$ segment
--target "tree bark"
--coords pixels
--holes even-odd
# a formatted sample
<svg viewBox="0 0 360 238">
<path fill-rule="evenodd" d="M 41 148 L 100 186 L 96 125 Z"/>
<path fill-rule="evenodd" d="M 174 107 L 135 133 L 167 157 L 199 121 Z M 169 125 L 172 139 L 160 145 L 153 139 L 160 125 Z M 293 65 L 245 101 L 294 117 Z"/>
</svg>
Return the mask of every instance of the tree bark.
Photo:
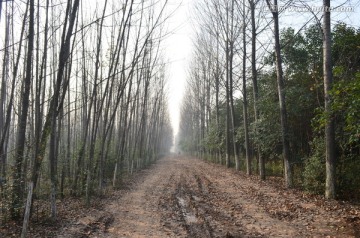
<svg viewBox="0 0 360 238">
<path fill-rule="evenodd" d="M 29 222 L 30 218 L 31 206 L 31 199 L 33 195 L 33 189 L 34 187 L 32 182 L 29 183 L 29 188 L 27 200 L 25 210 L 23 224 L 22 229 L 21 238 L 25 238 L 27 235 L 27 229 Z"/>
<path fill-rule="evenodd" d="M 6 97 L 6 91 L 8 78 L 9 66 L 9 55 L 8 50 L 9 40 L 10 34 L 9 36 L 10 26 L 10 14 L 6 16 L 5 31 L 5 35 L 4 54 L 2 72 L 2 76 L 0 96 L 0 133 L 1 137 L 8 138 L 8 132 L 5 127 L 6 115 L 5 117 Z M 1 164 L 1 168 L 0 175 L 3 179 L 7 179 L 6 178 L 7 150 L 7 146 L 6 143 L 1 143 L 0 158 Z"/>
<path fill-rule="evenodd" d="M 332 88 L 333 80 L 332 74 L 331 47 L 331 27 L 330 4 L 330 0 L 324 0 L 323 3 L 324 10 L 323 25 L 323 60 L 324 82 L 325 106 L 326 119 L 325 130 L 326 154 L 326 178 L 325 197 L 328 199 L 335 199 L 336 195 L 335 184 L 335 164 L 336 160 L 335 151 L 335 129 L 334 120 L 331 114 L 331 99 L 330 92 Z"/>
<path fill-rule="evenodd" d="M 61 89 L 63 89 L 63 94 L 65 94 L 68 87 L 69 81 L 63 79 L 66 63 L 68 60 L 70 54 L 71 40 L 72 36 L 80 0 L 75 0 L 73 4 L 72 8 L 70 7 L 71 3 L 69 1 L 67 7 L 70 18 L 65 20 L 65 27 L 69 21 L 69 28 L 64 27 L 62 40 L 60 50 L 58 69 L 56 77 L 56 81 L 54 90 L 54 94 L 49 104 L 48 112 L 45 118 L 45 121 L 41 135 L 38 151 L 38 155 L 35 159 L 32 174 L 32 180 L 35 189 L 39 174 L 40 168 L 45 155 L 48 138 L 51 133 L 52 129 L 51 122 L 53 118 L 53 114 L 55 113 L 55 119 L 58 115 L 59 111 L 62 107 L 65 95 L 60 95 Z M 71 8 L 71 12 L 69 9 Z"/>
<path fill-rule="evenodd" d="M 251 23 L 251 48 L 252 46 L 251 61 L 252 80 L 253 86 L 253 101 L 255 122 L 256 126 L 255 129 L 255 133 L 256 135 L 257 125 L 260 117 L 259 112 L 258 105 L 259 97 L 258 86 L 257 77 L 256 56 L 256 40 L 257 34 L 256 30 L 255 13 L 256 4 L 255 0 L 250 0 L 249 3 L 250 3 Z M 257 155 L 259 168 L 259 175 L 261 180 L 265 180 L 266 177 L 265 172 L 265 162 L 264 158 L 261 154 L 259 145 L 255 145 L 255 147 Z"/>
<path fill-rule="evenodd" d="M 22 187 L 23 181 L 21 181 L 22 165 L 24 159 L 24 155 L 27 123 L 29 104 L 29 99 L 32 80 L 32 63 L 34 44 L 34 40 L 35 32 L 34 28 L 35 22 L 35 13 L 34 0 L 29 0 L 29 26 L 28 43 L 26 65 L 26 74 L 23 83 L 23 89 L 21 101 L 21 110 L 19 114 L 18 121 L 18 129 L 16 141 L 16 148 L 15 155 L 16 159 L 15 166 L 15 170 L 13 174 L 14 183 L 13 190 L 13 199 L 12 214 L 14 218 L 18 218 L 20 215 L 20 208 L 23 195 Z"/>
<path fill-rule="evenodd" d="M 245 147 L 246 163 L 247 175 L 251 175 L 252 172 L 251 167 L 250 149 L 249 135 L 248 114 L 248 104 L 247 97 L 246 76 L 246 67 L 247 53 L 246 46 L 247 48 L 246 37 L 246 17 L 245 13 L 246 9 L 245 6 L 245 1 L 243 1 L 243 53 L 242 66 L 243 66 L 242 70 L 243 76 L 242 74 L 243 94 L 243 123 L 244 127 Z"/>
<path fill-rule="evenodd" d="M 282 140 L 283 148 L 284 170 L 285 184 L 288 189 L 293 186 L 292 180 L 292 176 L 290 162 L 290 147 L 288 135 L 288 128 L 287 115 L 285 93 L 285 86 L 284 82 L 282 65 L 280 41 L 279 26 L 279 12 L 275 10 L 276 11 L 272 11 L 273 18 L 274 22 L 274 31 L 275 45 L 276 69 L 277 77 L 278 93 L 280 110 L 281 128 Z M 267 2 L 269 9 L 277 9 L 271 7 L 269 0 Z M 274 0 L 274 6 L 278 6 L 277 0 Z"/>
<path fill-rule="evenodd" d="M 228 27 L 227 37 L 228 35 L 227 43 L 229 44 L 228 53 L 228 57 L 229 65 L 228 63 L 229 85 L 229 95 L 230 103 L 231 125 L 231 132 L 233 147 L 235 163 L 235 167 L 238 172 L 240 169 L 240 160 L 238 154 L 238 149 L 236 141 L 235 115 L 234 97 L 233 93 L 234 87 L 233 79 L 234 77 L 233 72 L 234 50 L 235 39 L 234 38 L 234 8 L 235 0 L 232 0 L 231 3 L 230 18 L 230 22 L 227 22 L 229 29 Z"/>
</svg>

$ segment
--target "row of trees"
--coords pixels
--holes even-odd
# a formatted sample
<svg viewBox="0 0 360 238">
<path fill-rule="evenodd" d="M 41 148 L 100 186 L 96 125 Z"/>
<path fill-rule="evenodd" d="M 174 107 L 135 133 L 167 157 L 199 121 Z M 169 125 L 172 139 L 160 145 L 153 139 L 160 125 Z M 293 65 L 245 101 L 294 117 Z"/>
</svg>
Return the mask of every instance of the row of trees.
<svg viewBox="0 0 360 238">
<path fill-rule="evenodd" d="M 26 193 L 29 186 L 27 216 L 36 193 L 37 198 L 50 195 L 52 218 L 56 218 L 56 199 L 67 194 L 84 196 L 88 205 L 93 193 L 101 193 L 106 185 L 119 186 L 123 175 L 142 168 L 153 162 L 162 153 L 169 150 L 172 142 L 172 133 L 167 106 L 166 81 L 166 71 L 160 46 L 164 33 L 163 26 L 167 1 L 145 1 L 137 2 L 132 0 L 116 1 L 107 0 L 99 2 L 72 0 L 73 1 L 28 0 L 24 2 L 10 1 L 2 2 L 1 17 L 2 40 L 3 46 L 0 51 L 1 59 L 0 121 L 1 191 L 1 216 L 2 222 L 9 217 L 19 218 L 23 215 Z"/>
<path fill-rule="evenodd" d="M 359 76 L 359 30 L 342 23 L 337 23 L 331 32 L 330 1 L 323 1 L 323 14 L 311 13 L 309 8 L 309 13 L 313 18 L 296 31 L 292 28 L 279 29 L 280 8 L 276 0 L 272 2 L 223 0 L 202 1 L 196 7 L 199 23 L 194 43 L 195 49 L 189 74 L 187 90 L 182 107 L 180 131 L 178 140 L 181 148 L 230 167 L 234 165 L 237 170 L 244 169 L 250 174 L 256 171 L 263 180 L 269 175 L 283 175 L 287 187 L 300 186 L 311 192 L 324 193 L 327 198 L 336 198 L 336 188 L 340 196 L 359 194 L 357 171 L 360 165 L 358 139 L 359 107 L 354 105 L 360 97 L 358 84 Z M 297 6 L 290 1 L 285 7 Z M 268 35 L 272 40 L 270 44 L 267 40 Z"/>
</svg>

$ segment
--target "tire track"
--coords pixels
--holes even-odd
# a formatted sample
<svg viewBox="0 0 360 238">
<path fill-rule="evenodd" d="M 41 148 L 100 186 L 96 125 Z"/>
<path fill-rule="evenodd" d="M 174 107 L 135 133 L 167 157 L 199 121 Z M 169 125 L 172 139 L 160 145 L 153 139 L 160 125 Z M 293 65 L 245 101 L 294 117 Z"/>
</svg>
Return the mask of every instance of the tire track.
<svg viewBox="0 0 360 238">
<path fill-rule="evenodd" d="M 189 157 L 181 156 L 171 156 L 163 159 L 147 170 L 143 171 L 141 176 L 131 190 L 119 192 L 118 197 L 105 207 L 104 212 L 113 219 L 110 225 L 107 221 L 104 229 L 98 229 L 97 232 L 85 237 L 197 237 L 201 238 L 210 237 L 338 237 L 356 237 L 355 223 L 347 225 L 339 213 L 319 207 L 316 203 L 303 199 L 290 190 L 282 190 L 278 187 L 273 186 L 229 169 Z"/>
</svg>

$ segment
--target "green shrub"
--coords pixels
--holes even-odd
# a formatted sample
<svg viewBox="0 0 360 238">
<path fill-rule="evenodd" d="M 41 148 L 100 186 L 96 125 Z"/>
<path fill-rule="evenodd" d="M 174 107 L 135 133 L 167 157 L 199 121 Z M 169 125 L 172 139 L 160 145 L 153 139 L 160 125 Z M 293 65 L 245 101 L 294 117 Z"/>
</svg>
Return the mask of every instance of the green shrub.
<svg viewBox="0 0 360 238">
<path fill-rule="evenodd" d="M 274 176 L 279 177 L 283 176 L 284 167 L 283 164 L 283 160 L 279 159 L 274 159 L 266 163 L 265 169 L 265 173 L 270 176 Z"/>
<path fill-rule="evenodd" d="M 358 157 L 354 156 L 353 157 L 349 156 L 350 157 L 344 157 L 340 158 L 338 163 L 337 166 L 337 179 L 338 191 L 339 197 L 347 199 L 354 199 L 359 200 L 360 198 L 360 178 L 359 174 L 360 168 L 360 161 Z"/>
<path fill-rule="evenodd" d="M 316 194 L 324 194 L 325 188 L 326 169 L 325 160 L 325 144 L 323 138 L 315 138 L 312 143 L 313 151 L 313 155 L 305 161 L 305 166 L 303 174 L 304 180 L 304 189 L 308 192 Z"/>
</svg>

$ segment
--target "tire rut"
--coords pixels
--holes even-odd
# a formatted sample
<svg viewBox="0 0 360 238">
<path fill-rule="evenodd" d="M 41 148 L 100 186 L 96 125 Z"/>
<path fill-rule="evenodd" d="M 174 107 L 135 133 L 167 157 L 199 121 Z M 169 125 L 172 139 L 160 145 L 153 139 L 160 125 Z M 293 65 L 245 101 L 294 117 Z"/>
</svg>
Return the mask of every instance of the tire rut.
<svg viewBox="0 0 360 238">
<path fill-rule="evenodd" d="M 103 219 L 95 220 L 94 228 L 87 237 L 198 237 L 290 237 L 355 237 L 358 231 L 356 215 L 351 224 L 344 224 L 341 215 L 326 209 L 309 200 L 305 200 L 290 190 L 283 190 L 229 169 L 189 157 L 181 156 L 173 156 L 161 160 L 155 165 L 141 173 L 131 190 L 117 192 L 118 197 L 105 207 L 104 212 L 113 219 L 108 221 Z M 325 218 L 327 217 L 331 218 L 328 222 Z M 105 225 L 98 226 L 99 222 Z"/>
</svg>

